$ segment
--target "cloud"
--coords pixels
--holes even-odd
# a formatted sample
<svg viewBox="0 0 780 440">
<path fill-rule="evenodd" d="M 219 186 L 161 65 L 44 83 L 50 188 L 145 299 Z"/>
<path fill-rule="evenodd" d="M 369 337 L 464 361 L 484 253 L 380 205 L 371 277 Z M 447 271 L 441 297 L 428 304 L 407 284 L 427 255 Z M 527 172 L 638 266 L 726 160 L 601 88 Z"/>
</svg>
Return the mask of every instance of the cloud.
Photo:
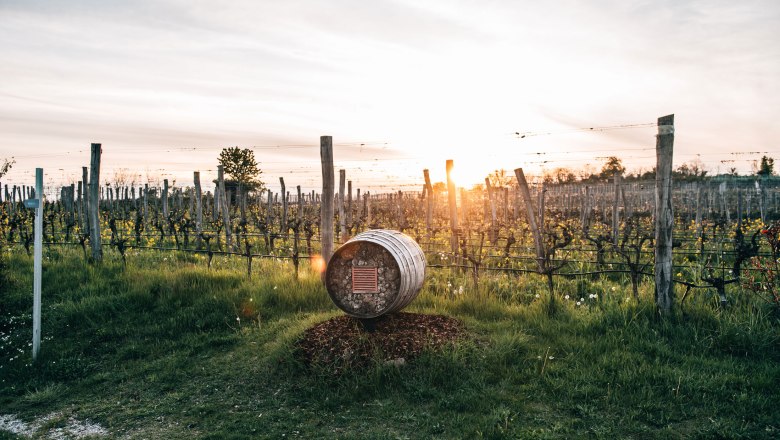
<svg viewBox="0 0 780 440">
<path fill-rule="evenodd" d="M 54 152 L 72 149 L 98 138 L 117 148 L 289 144 L 316 143 L 321 134 L 331 134 L 337 142 L 375 142 L 390 145 L 367 154 L 344 149 L 345 157 L 414 158 L 425 166 L 438 163 L 445 154 L 474 164 L 474 175 L 495 170 L 497 160 L 528 160 L 523 151 L 586 150 L 654 145 L 652 130 L 613 131 L 586 136 L 539 137 L 519 145 L 510 137 L 513 132 L 646 122 L 674 112 L 680 125 L 678 151 L 682 155 L 703 151 L 725 153 L 750 145 L 751 150 L 768 150 L 777 138 L 780 62 L 779 31 L 780 3 L 772 1 L 580 1 L 527 2 L 505 1 L 342 1 L 228 2 L 170 0 L 129 2 L 107 1 L 42 2 L 9 0 L 0 4 L 0 50 L 5 55 L 0 71 L 0 155 L 20 154 L 18 147 Z M 288 152 L 280 159 L 319 160 L 315 150 Z M 418 175 L 417 162 L 407 163 L 410 175 Z M 469 161 L 476 147 L 480 158 Z"/>
</svg>

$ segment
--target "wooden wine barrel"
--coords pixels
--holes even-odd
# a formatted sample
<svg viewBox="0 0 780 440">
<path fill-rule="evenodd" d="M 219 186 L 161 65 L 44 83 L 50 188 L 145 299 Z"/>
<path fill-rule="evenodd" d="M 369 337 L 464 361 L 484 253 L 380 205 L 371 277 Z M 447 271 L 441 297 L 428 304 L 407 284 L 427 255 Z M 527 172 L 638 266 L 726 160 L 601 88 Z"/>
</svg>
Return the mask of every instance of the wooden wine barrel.
<svg viewBox="0 0 780 440">
<path fill-rule="evenodd" d="M 359 318 L 373 318 L 400 310 L 409 304 L 418 294 L 425 278 L 426 258 L 421 248 L 411 237 L 394 230 L 375 229 L 360 233 L 336 250 L 328 262 L 325 277 L 326 288 L 333 302 L 348 315 Z"/>
</svg>

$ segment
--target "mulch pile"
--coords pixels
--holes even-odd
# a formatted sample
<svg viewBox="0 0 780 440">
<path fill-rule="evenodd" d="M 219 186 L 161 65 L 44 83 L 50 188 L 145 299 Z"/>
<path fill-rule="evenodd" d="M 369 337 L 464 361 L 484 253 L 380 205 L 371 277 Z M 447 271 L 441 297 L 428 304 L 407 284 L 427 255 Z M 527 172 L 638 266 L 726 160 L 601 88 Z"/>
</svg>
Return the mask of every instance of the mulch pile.
<svg viewBox="0 0 780 440">
<path fill-rule="evenodd" d="M 347 367 L 358 367 L 370 365 L 371 361 L 378 360 L 397 365 L 402 365 L 417 356 L 425 349 L 436 349 L 464 337 L 466 333 L 463 324 L 454 318 L 440 315 L 430 315 L 410 313 L 395 313 L 377 318 L 364 324 L 361 320 L 346 316 L 340 316 L 318 324 L 306 330 L 297 345 L 300 355 L 307 364 L 312 365 L 330 366 L 337 371 Z"/>
</svg>

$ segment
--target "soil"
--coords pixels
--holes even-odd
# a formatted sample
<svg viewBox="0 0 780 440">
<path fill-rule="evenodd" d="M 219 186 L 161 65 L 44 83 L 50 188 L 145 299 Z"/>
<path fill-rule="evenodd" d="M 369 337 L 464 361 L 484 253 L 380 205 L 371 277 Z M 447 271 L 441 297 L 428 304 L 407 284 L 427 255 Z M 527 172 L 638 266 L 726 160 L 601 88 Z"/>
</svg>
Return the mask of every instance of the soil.
<svg viewBox="0 0 780 440">
<path fill-rule="evenodd" d="M 466 334 L 463 324 L 459 320 L 446 316 L 409 313 L 394 313 L 370 320 L 362 320 L 346 316 L 340 316 L 320 323 L 306 330 L 297 344 L 300 356 L 307 364 L 330 367 L 337 373 L 347 368 L 367 366 L 376 360 L 390 364 L 401 365 L 416 357 L 424 350 L 436 350 L 459 339 L 465 338 Z"/>
</svg>

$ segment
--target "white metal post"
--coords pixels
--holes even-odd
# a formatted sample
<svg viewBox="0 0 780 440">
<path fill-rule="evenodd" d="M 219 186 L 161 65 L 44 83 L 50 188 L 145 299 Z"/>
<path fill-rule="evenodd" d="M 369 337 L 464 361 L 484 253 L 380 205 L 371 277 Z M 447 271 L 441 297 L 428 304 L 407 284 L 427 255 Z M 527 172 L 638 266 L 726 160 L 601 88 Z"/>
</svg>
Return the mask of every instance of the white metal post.
<svg viewBox="0 0 780 440">
<path fill-rule="evenodd" d="M 33 360 L 36 360 L 40 350 L 41 328 L 41 300 L 42 268 L 42 240 L 43 218 L 43 168 L 36 168 L 36 197 L 37 203 L 35 220 L 34 243 L 34 293 L 33 316 L 33 349 L 32 354 Z"/>
</svg>

